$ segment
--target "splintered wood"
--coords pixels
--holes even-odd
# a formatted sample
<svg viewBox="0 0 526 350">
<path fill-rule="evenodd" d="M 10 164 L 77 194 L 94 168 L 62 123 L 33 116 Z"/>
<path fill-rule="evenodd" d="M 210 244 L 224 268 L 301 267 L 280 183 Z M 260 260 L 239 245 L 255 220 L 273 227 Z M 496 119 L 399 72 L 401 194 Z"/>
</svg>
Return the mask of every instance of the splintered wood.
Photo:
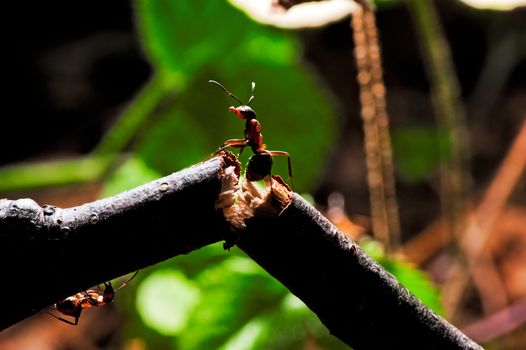
<svg viewBox="0 0 526 350">
<path fill-rule="evenodd" d="M 229 222 L 234 231 L 240 231 L 246 229 L 246 220 L 255 216 L 270 217 L 279 215 L 291 202 L 291 191 L 279 176 L 272 176 L 266 188 L 261 188 L 253 182 L 243 179 L 240 181 L 238 174 L 234 166 L 229 166 L 223 171 L 221 182 L 221 191 L 215 204 L 216 210 L 222 210 L 226 220 Z M 271 180 L 272 186 L 269 185 Z"/>
</svg>

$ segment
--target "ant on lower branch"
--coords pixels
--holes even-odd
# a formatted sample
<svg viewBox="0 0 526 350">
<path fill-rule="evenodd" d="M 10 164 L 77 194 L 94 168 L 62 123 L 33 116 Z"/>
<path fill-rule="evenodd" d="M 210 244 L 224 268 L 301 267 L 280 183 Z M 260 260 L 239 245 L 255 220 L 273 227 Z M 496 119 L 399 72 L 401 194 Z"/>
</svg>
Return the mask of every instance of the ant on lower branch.
<svg viewBox="0 0 526 350">
<path fill-rule="evenodd" d="M 126 286 L 138 274 L 137 270 L 131 277 L 118 288 L 114 289 L 110 282 L 104 282 L 104 289 L 101 294 L 101 289 L 97 287 L 97 291 L 91 289 L 76 294 L 56 303 L 54 307 L 57 311 L 66 316 L 70 316 L 74 318 L 74 322 L 55 315 L 47 310 L 46 312 L 53 317 L 59 320 L 72 325 L 77 325 L 82 312 L 85 309 L 93 307 L 101 307 L 112 302 L 115 297 L 115 292 Z"/>
<path fill-rule="evenodd" d="M 288 164 L 289 180 L 293 189 L 291 159 L 289 153 L 282 151 L 270 151 L 266 150 L 266 145 L 262 143 L 263 139 L 261 132 L 261 126 L 259 122 L 256 118 L 256 114 L 250 105 L 254 98 L 255 83 L 252 81 L 252 94 L 247 103 L 243 104 L 239 99 L 218 82 L 210 79 L 209 82 L 217 85 L 221 88 L 231 97 L 241 104 L 237 107 L 230 106 L 228 110 L 241 119 L 246 121 L 244 133 L 244 139 L 230 139 L 224 142 L 221 148 L 212 155 L 216 155 L 223 150 L 230 148 L 240 148 L 238 159 L 246 146 L 250 147 L 254 153 L 249 160 L 246 169 L 246 178 L 250 181 L 256 181 L 264 179 L 267 176 L 271 177 L 271 172 L 273 161 L 273 156 L 285 156 L 288 160 Z M 272 188 L 272 179 L 269 180 Z"/>
</svg>

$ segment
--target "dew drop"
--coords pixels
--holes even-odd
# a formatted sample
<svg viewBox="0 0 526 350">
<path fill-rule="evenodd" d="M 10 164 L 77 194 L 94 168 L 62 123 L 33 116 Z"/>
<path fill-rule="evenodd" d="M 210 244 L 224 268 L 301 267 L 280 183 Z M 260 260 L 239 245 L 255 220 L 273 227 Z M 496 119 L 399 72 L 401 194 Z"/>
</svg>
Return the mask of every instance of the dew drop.
<svg viewBox="0 0 526 350">
<path fill-rule="evenodd" d="M 164 182 L 160 184 L 159 190 L 162 192 L 166 192 L 169 188 L 169 184 L 165 182 Z"/>
<path fill-rule="evenodd" d="M 62 233 L 65 238 L 69 237 L 70 233 L 71 233 L 71 229 L 69 227 L 65 226 L 66 227 L 62 227 L 61 230 Z"/>
<path fill-rule="evenodd" d="M 92 213 L 90 216 L 89 220 L 90 224 L 96 224 L 98 222 L 99 218 L 98 214 L 96 213 Z"/>
<path fill-rule="evenodd" d="M 56 210 L 56 207 L 54 206 L 48 205 L 44 205 L 43 208 L 43 212 L 45 216 L 49 216 L 54 214 Z"/>
</svg>

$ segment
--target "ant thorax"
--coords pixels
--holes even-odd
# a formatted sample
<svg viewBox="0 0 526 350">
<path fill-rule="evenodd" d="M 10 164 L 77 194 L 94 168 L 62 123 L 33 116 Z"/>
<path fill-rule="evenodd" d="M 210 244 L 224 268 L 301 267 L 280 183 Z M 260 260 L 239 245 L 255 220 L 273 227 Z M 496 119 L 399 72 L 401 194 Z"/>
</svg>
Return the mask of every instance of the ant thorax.
<svg viewBox="0 0 526 350">
<path fill-rule="evenodd" d="M 246 120 L 244 135 L 246 141 L 247 139 L 247 145 L 252 148 L 253 151 L 256 151 L 260 149 L 263 141 L 263 137 L 261 133 L 261 125 L 256 119 Z"/>
</svg>

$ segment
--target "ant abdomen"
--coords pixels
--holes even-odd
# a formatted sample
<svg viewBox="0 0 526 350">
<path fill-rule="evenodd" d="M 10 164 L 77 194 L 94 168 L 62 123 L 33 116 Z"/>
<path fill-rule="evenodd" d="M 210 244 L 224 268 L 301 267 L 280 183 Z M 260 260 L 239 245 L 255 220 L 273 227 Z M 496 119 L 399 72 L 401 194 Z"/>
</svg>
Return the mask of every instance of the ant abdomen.
<svg viewBox="0 0 526 350">
<path fill-rule="evenodd" d="M 271 154 L 265 151 L 259 151 L 254 154 L 249 160 L 246 170 L 246 178 L 250 181 L 257 181 L 261 180 L 267 176 L 270 175 L 273 162 Z"/>
</svg>

